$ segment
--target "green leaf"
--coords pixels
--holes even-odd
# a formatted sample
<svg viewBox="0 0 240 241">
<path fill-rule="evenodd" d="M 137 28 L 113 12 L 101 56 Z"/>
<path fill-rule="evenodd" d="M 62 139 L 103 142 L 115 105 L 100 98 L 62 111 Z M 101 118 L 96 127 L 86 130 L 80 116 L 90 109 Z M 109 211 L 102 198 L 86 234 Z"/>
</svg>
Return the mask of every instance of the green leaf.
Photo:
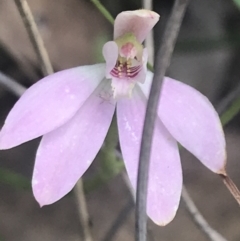
<svg viewBox="0 0 240 241">
<path fill-rule="evenodd" d="M 27 179 L 27 178 L 20 174 L 18 174 L 10 170 L 4 168 L 0 168 L 0 183 L 3 183 L 9 185 L 14 188 L 19 189 L 31 190 L 31 187 L 30 180 Z"/>
<path fill-rule="evenodd" d="M 236 5 L 240 8 L 240 0 L 233 0 Z"/>
<path fill-rule="evenodd" d="M 237 98 L 231 105 L 221 116 L 221 121 L 223 126 L 225 126 L 227 124 L 239 113 L 240 109 L 240 98 Z"/>
</svg>

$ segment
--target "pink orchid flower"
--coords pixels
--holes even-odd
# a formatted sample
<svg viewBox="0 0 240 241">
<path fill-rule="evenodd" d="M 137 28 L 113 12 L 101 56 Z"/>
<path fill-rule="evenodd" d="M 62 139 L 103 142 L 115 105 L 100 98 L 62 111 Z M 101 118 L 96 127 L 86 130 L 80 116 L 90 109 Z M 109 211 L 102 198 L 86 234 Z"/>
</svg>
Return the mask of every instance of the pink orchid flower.
<svg viewBox="0 0 240 241">
<path fill-rule="evenodd" d="M 147 10 L 121 12 L 117 17 L 114 26 L 114 41 L 107 42 L 103 48 L 103 55 L 107 63 L 78 67 L 62 71 L 46 77 L 35 84 L 26 91 L 10 112 L 0 133 L 0 149 L 6 149 L 11 148 L 38 137 L 43 136 L 37 152 L 32 181 L 34 196 L 41 206 L 54 203 L 68 193 L 88 168 L 100 149 L 109 128 L 116 107 L 120 142 L 122 153 L 131 184 L 136 187 L 139 151 L 145 111 L 153 74 L 147 71 L 147 51 L 141 44 L 160 17 L 157 13 Z M 208 99 L 195 89 L 181 82 L 165 77 L 162 89 L 151 154 L 147 206 L 147 213 L 152 220 L 159 225 L 165 225 L 173 219 L 179 206 L 182 184 L 182 172 L 177 141 L 194 155 L 208 168 L 216 173 L 225 173 L 224 168 L 226 159 L 225 140 L 219 117 Z"/>
</svg>

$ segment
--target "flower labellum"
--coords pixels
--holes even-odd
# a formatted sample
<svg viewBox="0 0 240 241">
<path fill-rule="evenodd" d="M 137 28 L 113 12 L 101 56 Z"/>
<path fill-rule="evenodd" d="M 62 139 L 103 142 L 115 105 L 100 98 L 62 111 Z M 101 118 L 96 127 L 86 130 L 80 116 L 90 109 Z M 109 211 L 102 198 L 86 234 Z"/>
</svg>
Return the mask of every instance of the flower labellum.
<svg viewBox="0 0 240 241">
<path fill-rule="evenodd" d="M 103 54 L 106 61 L 107 68 L 106 69 L 106 77 L 112 79 L 113 98 L 128 96 L 131 97 L 132 90 L 137 82 L 142 83 L 146 80 L 147 65 L 147 50 L 143 48 L 142 44 L 140 43 L 132 33 L 126 33 L 126 34 L 118 38 L 114 41 L 107 42 L 103 48 Z"/>
<path fill-rule="evenodd" d="M 27 90 L 11 110 L 0 133 L 0 149 L 6 149 L 11 148 L 38 137 L 43 136 L 37 152 L 32 181 L 33 192 L 36 199 L 41 206 L 51 204 L 65 196 L 74 186 L 91 164 L 101 147 L 110 125 L 116 107 L 117 110 L 117 119 L 121 149 L 128 175 L 134 188 L 136 188 L 139 152 L 146 106 L 153 75 L 147 68 L 147 49 L 143 47 L 142 43 L 149 32 L 159 20 L 159 15 L 152 11 L 144 10 L 122 12 L 118 15 L 114 24 L 114 40 L 106 43 L 103 48 L 103 54 L 107 64 L 97 64 L 89 66 L 82 66 L 62 71 L 43 78 Z M 208 168 L 216 173 L 225 175 L 225 168 L 226 156 L 224 135 L 218 115 L 206 97 L 196 90 L 185 84 L 165 76 L 163 83 L 157 119 L 152 144 L 147 202 L 147 212 L 150 218 L 158 225 L 165 225 L 173 219 L 179 206 L 182 184 L 182 172 L 177 141 L 193 154 Z"/>
</svg>

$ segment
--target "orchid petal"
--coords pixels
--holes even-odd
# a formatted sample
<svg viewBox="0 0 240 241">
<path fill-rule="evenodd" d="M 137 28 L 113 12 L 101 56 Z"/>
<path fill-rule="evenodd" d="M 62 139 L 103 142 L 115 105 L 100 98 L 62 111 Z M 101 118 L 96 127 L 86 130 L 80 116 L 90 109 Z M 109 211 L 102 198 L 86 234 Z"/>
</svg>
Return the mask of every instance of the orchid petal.
<svg viewBox="0 0 240 241">
<path fill-rule="evenodd" d="M 147 48 L 145 48 L 143 49 L 142 60 L 142 67 L 140 71 L 136 76 L 131 78 L 131 79 L 133 82 L 137 82 L 144 83 L 146 78 L 147 70 L 148 54 Z"/>
<path fill-rule="evenodd" d="M 214 172 L 218 173 L 225 174 L 226 152 L 226 145 L 222 126 L 218 115 L 214 108 L 207 98 L 195 89 L 181 82 L 165 77 L 163 83 L 158 114 L 165 126 L 174 138 L 183 146 L 194 155 L 207 167 Z M 153 73 L 148 72 L 146 81 L 144 85 L 139 85 L 147 96 L 148 96 Z"/>
<path fill-rule="evenodd" d="M 73 117 L 83 103 L 99 84 L 102 79 L 104 78 L 105 64 L 97 64 L 97 65 L 78 67 L 56 73 L 46 77 L 38 82 L 28 89 L 18 101 L 10 112 L 0 133 L 0 149 L 7 149 L 21 144 L 32 139 L 36 138 L 57 128 L 65 123 Z"/>
<path fill-rule="evenodd" d="M 146 78 L 147 69 L 147 65 L 148 53 L 146 48 L 144 48 L 143 51 L 142 61 L 141 65 L 140 70 L 136 75 L 136 76 L 129 78 L 128 76 L 119 78 L 111 77 L 112 79 L 112 84 L 113 94 L 115 98 L 122 97 L 131 97 L 132 90 L 134 87 L 136 82 L 144 83 L 144 82 Z M 137 62 L 136 67 L 138 63 L 138 62 L 136 61 Z"/>
<path fill-rule="evenodd" d="M 42 140 L 38 149 L 36 159 L 32 181 L 34 196 L 41 206 L 54 203 L 68 193 L 74 186 L 77 181 L 87 169 L 93 161 L 103 142 L 110 125 L 114 112 L 115 106 L 110 97 L 105 99 L 110 90 L 110 84 L 108 84 L 108 91 L 99 88 L 90 96 L 77 113 L 69 122 L 57 129 L 45 135 Z"/>
<path fill-rule="evenodd" d="M 106 62 L 106 78 L 112 78 L 112 75 L 111 77 L 110 73 L 115 66 L 118 58 L 118 47 L 116 43 L 117 42 L 111 41 L 108 42 L 104 44 L 106 45 L 103 46 L 103 50 L 102 50 L 104 58 Z"/>
<path fill-rule="evenodd" d="M 115 20 L 114 25 L 114 39 L 115 39 L 122 36 L 127 33 L 131 33 L 135 36 L 136 36 L 137 40 L 141 43 L 146 39 L 146 37 L 151 30 L 158 21 L 159 19 L 159 15 L 153 11 L 141 9 L 142 10 L 129 11 L 125 11 L 118 14 Z"/>
<path fill-rule="evenodd" d="M 154 222 L 159 225 L 165 225 L 173 219 L 176 213 L 179 204 L 182 185 L 182 174 L 179 153 L 177 143 L 163 125 L 159 119 L 157 118 L 153 141 L 151 154 L 150 165 L 147 203 L 147 213 Z M 137 85 L 133 91 L 133 95 L 131 99 L 119 99 L 117 106 L 117 117 L 120 141 L 121 149 L 128 174 L 133 187 L 136 188 L 138 164 L 140 145 L 146 106 L 146 99 Z"/>
<path fill-rule="evenodd" d="M 134 86 L 134 83 L 130 80 L 126 78 L 118 79 L 120 78 L 114 78 L 113 76 L 111 86 L 112 86 L 113 94 L 114 98 L 129 97 L 131 96 L 132 90 Z"/>
</svg>

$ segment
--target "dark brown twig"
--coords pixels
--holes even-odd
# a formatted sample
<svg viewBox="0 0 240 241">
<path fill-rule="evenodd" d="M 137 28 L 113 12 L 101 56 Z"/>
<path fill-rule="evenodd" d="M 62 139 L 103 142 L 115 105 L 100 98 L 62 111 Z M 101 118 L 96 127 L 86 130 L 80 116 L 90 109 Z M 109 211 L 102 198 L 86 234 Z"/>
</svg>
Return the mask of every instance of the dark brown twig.
<svg viewBox="0 0 240 241">
<path fill-rule="evenodd" d="M 224 183 L 232 195 L 239 205 L 240 205 L 240 192 L 236 185 L 229 176 L 220 174 L 219 176 L 221 177 Z"/>
</svg>

